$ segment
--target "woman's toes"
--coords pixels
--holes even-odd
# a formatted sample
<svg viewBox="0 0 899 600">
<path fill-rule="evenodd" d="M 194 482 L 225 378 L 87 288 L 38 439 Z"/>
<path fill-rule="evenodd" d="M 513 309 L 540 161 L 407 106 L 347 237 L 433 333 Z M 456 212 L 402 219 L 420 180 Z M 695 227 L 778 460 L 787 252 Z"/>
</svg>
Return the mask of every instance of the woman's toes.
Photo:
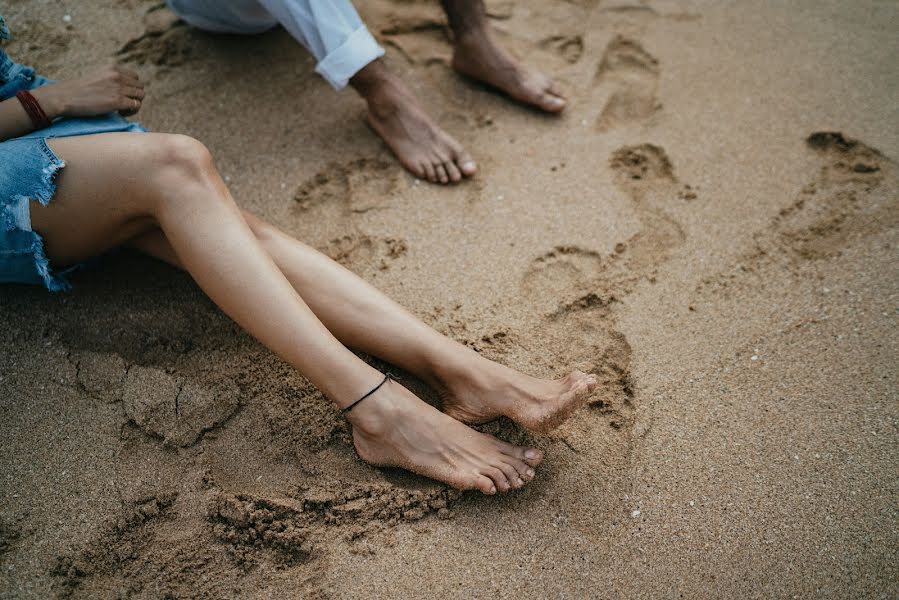
<svg viewBox="0 0 899 600">
<path fill-rule="evenodd" d="M 522 454 L 522 460 L 533 467 L 535 467 L 541 463 L 544 457 L 543 452 L 537 449 L 533 448 L 527 448 Z"/>
<path fill-rule="evenodd" d="M 498 467 L 504 474 L 512 489 L 519 489 L 525 485 L 525 483 L 513 465 L 507 462 L 503 462 L 498 465 Z"/>
<path fill-rule="evenodd" d="M 482 473 L 491 479 L 495 485 L 497 490 L 501 492 L 507 492 L 512 488 L 506 476 L 503 471 L 495 467 L 485 467 L 482 471 Z"/>
<path fill-rule="evenodd" d="M 524 448 L 510 444 L 498 439 L 494 440 L 501 452 L 509 457 L 516 459 L 522 462 L 526 463 L 532 467 L 538 466 L 543 459 L 543 454 L 540 450 L 532 448 Z"/>
<path fill-rule="evenodd" d="M 521 460 L 510 456 L 507 460 L 516 471 L 520 479 L 524 482 L 530 481 L 535 475 L 534 469 Z"/>
<path fill-rule="evenodd" d="M 486 495 L 493 495 L 497 493 L 497 489 L 492 479 L 484 475 L 477 475 L 470 487 L 472 489 L 477 489 Z"/>
</svg>

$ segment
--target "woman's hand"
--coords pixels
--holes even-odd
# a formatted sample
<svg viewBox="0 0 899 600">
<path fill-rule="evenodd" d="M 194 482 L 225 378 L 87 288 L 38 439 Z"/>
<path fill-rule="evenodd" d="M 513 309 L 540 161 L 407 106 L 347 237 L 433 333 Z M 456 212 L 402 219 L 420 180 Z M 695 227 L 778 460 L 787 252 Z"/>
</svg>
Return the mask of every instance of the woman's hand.
<svg viewBox="0 0 899 600">
<path fill-rule="evenodd" d="M 145 94 L 137 73 L 117 65 L 104 68 L 77 79 L 45 85 L 30 91 L 50 119 L 58 117 L 87 117 L 100 115 L 115 111 L 125 116 L 133 115 L 139 110 Z"/>
</svg>

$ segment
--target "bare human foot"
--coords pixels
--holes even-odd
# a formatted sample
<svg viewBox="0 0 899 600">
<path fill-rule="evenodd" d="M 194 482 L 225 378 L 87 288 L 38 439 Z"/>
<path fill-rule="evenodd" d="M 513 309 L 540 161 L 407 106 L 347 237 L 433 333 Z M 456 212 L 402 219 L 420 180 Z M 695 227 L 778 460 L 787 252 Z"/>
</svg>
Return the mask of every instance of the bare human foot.
<svg viewBox="0 0 899 600">
<path fill-rule="evenodd" d="M 379 59 L 371 62 L 351 79 L 350 83 L 368 103 L 367 121 L 372 128 L 388 145 L 404 167 L 420 178 L 424 178 L 433 183 L 454 183 L 474 174 L 477 169 L 476 164 L 458 142 L 442 130 L 420 106 L 417 100 L 400 79 L 389 72 Z"/>
<path fill-rule="evenodd" d="M 487 495 L 522 487 L 535 476 L 534 468 L 543 460 L 542 452 L 536 449 L 517 447 L 472 429 L 423 402 L 397 382 L 390 381 L 371 396 L 352 409 L 347 416 L 353 426 L 354 445 L 359 456 L 371 465 L 399 467 L 443 482 L 459 489 L 477 489 Z"/>
<path fill-rule="evenodd" d="M 523 66 L 508 52 L 497 44 L 486 27 L 481 27 L 462 34 L 457 33 L 452 65 L 457 72 L 480 81 L 500 90 L 516 100 L 536 107 L 550 113 L 558 113 L 565 108 L 567 101 L 559 91 L 551 78 L 538 71 L 531 70 Z"/>
<path fill-rule="evenodd" d="M 482 423 L 504 415 L 529 430 L 544 433 L 554 429 L 585 403 L 597 385 L 596 375 L 575 371 L 560 380 L 543 380 L 526 375 L 465 350 L 466 356 L 454 366 L 444 366 L 442 372 L 431 382 L 439 391 L 443 400 L 443 411 L 455 419 L 465 423 Z"/>
</svg>

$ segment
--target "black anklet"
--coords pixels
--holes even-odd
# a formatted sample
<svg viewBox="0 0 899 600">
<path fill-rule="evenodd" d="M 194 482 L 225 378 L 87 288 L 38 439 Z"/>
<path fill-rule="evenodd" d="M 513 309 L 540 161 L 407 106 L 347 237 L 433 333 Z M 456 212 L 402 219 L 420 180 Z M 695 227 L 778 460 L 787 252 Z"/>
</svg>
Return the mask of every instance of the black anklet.
<svg viewBox="0 0 899 600">
<path fill-rule="evenodd" d="M 342 409 L 341 414 L 345 414 L 361 402 L 373 394 L 377 391 L 389 380 L 394 380 L 394 377 L 389 373 L 387 373 L 382 381 L 376 386 L 371 390 L 356 401 L 346 407 Z"/>
</svg>

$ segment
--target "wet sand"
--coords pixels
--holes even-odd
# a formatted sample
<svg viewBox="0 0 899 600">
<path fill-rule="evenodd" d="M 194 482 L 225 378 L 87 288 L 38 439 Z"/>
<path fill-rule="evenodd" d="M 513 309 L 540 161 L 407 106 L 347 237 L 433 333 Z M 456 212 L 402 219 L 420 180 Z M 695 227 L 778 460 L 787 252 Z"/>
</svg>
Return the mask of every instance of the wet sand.
<svg viewBox="0 0 899 600">
<path fill-rule="evenodd" d="M 364 124 L 362 103 L 350 90 L 337 95 L 313 72 L 313 60 L 281 30 L 250 38 L 207 35 L 174 21 L 151 0 L 34 1 L 3 4 L 15 37 L 7 51 L 56 79 L 113 60 L 125 60 L 149 82 L 140 121 L 152 130 L 187 133 L 207 143 L 239 203 L 347 265 L 438 329 L 491 358 L 537 376 L 561 376 L 573 367 L 599 373 L 602 385 L 589 404 L 549 436 L 530 435 L 503 421 L 482 427 L 504 439 L 542 447 L 548 458 L 526 490 L 495 498 L 456 492 L 417 476 L 370 468 L 355 457 L 346 423 L 314 388 L 221 315 L 185 274 L 124 252 L 77 276 L 73 293 L 58 295 L 18 285 L 0 290 L 0 598 L 279 598 L 435 597 L 598 598 L 890 598 L 899 595 L 897 516 L 899 501 L 899 335 L 899 178 L 897 6 L 880 2 L 490 2 L 490 13 L 503 41 L 525 61 L 556 75 L 572 101 L 560 118 L 536 114 L 452 73 L 446 28 L 435 2 L 373 0 L 358 4 L 370 28 L 388 50 L 387 60 L 480 163 L 476 179 L 448 189 L 415 181 Z M 407 374 L 403 381 L 436 400 Z"/>
</svg>

